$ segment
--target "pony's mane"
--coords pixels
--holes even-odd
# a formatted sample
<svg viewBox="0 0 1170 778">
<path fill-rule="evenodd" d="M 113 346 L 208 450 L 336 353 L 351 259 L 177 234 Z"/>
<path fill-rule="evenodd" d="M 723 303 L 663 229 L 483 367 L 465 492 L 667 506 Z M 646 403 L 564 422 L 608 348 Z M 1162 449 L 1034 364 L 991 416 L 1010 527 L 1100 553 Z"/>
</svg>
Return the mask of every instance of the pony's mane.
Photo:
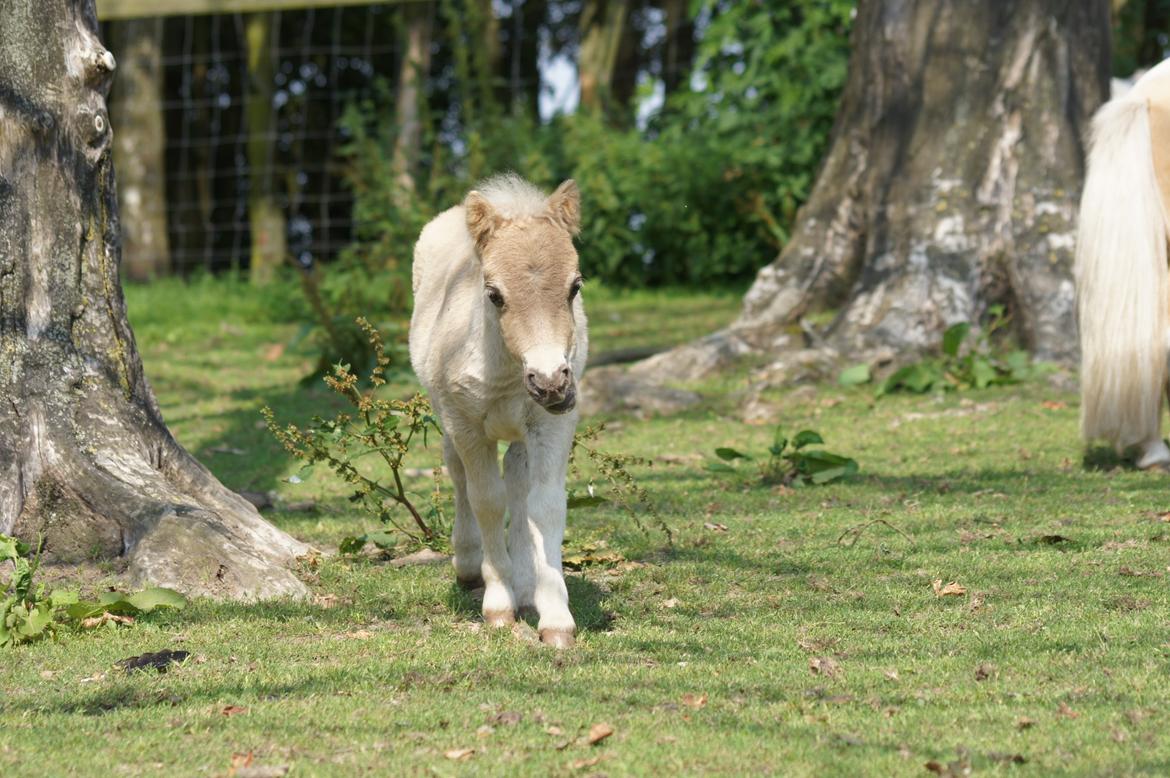
<svg viewBox="0 0 1170 778">
<path fill-rule="evenodd" d="M 505 219 L 517 219 L 542 215 L 546 211 L 548 195 L 515 173 L 506 173 L 493 176 L 483 181 L 476 188 Z"/>
</svg>

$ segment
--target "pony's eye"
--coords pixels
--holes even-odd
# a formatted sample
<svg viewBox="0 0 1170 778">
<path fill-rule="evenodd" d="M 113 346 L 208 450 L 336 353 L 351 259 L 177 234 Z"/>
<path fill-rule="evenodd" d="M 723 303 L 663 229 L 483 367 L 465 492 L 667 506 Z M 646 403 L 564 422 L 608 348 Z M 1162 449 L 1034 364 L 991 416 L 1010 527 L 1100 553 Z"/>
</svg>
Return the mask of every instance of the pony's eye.
<svg viewBox="0 0 1170 778">
<path fill-rule="evenodd" d="M 504 298 L 498 289 L 492 286 L 485 287 L 489 300 L 498 308 L 502 308 L 504 305 Z"/>
<path fill-rule="evenodd" d="M 573 281 L 571 286 L 568 298 L 571 303 L 582 288 L 583 280 L 584 279 L 578 278 Z"/>
</svg>

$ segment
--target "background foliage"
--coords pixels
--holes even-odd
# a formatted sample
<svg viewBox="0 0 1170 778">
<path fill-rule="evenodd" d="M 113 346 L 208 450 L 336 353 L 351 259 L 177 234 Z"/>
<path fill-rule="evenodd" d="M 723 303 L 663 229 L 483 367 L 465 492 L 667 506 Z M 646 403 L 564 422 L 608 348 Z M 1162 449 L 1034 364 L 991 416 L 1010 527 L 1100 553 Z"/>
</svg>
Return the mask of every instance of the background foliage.
<svg viewBox="0 0 1170 778">
<path fill-rule="evenodd" d="M 709 284 L 743 281 L 772 259 L 785 240 L 797 209 L 807 196 L 831 127 L 847 63 L 852 0 L 804 0 L 794 3 L 737 3 L 706 0 L 697 4 L 699 37 L 692 74 L 655 114 L 640 121 L 619 112 L 582 110 L 541 125 L 529 112 L 503 107 L 491 91 L 476 86 L 487 69 L 483 50 L 468 45 L 465 57 L 454 57 L 455 122 L 432 113 L 428 125 L 427 158 L 415 192 L 406 198 L 395 180 L 385 174 L 393 153 L 393 107 L 388 90 L 351 108 L 343 120 L 350 185 L 354 188 L 357 240 L 346 256 L 355 266 L 377 266 L 384 261 L 401 270 L 409 266 L 408 251 L 423 224 L 442 209 L 457 202 L 479 177 L 508 168 L 550 188 L 566 177 L 576 178 L 588 207 L 580 246 L 586 275 L 619 285 Z M 462 49 L 465 23 L 449 24 L 443 46 Z M 439 109 L 451 109 L 450 96 Z"/>
</svg>

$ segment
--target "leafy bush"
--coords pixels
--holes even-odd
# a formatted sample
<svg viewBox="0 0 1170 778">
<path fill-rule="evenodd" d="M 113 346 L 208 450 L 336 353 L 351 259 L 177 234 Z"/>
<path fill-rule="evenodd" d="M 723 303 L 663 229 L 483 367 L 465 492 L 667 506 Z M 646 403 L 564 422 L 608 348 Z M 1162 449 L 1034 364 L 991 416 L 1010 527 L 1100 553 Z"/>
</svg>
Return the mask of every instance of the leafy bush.
<svg viewBox="0 0 1170 778">
<path fill-rule="evenodd" d="M 935 391 L 959 391 L 972 388 L 981 389 L 988 387 L 1015 384 L 1035 376 L 1043 368 L 1034 364 L 1026 350 L 1013 350 L 1004 354 L 996 353 L 992 342 L 995 335 L 1010 322 L 1002 306 L 994 306 L 990 312 L 990 321 L 976 336 L 972 337 L 972 326 L 966 322 L 957 323 L 948 328 L 943 335 L 939 356 L 906 365 L 889 375 L 878 387 L 877 397 L 900 391 L 920 394 Z M 847 385 L 860 382 L 861 372 L 859 365 L 842 372 L 840 383 Z"/>
<path fill-rule="evenodd" d="M 445 520 L 436 489 L 427 509 L 420 509 L 403 484 L 404 461 L 416 436 L 422 436 L 425 445 L 428 431 L 440 432 L 438 422 L 424 396 L 417 394 L 407 400 L 386 400 L 377 396 L 377 390 L 385 384 L 384 373 L 391 360 L 385 354 L 381 335 L 367 320 L 359 318 L 357 324 L 365 334 L 375 362 L 369 374 L 370 390 L 360 390 L 358 376 L 345 364 L 335 365 L 333 375 L 324 378 L 328 386 L 350 404 L 352 410 L 340 412 L 330 420 L 317 416 L 303 429 L 294 424 L 279 426 L 272 409 L 267 406 L 261 410 L 269 429 L 291 455 L 305 463 L 298 481 L 303 479 L 315 464 L 323 463 L 339 477 L 355 488 L 350 501 L 412 541 L 432 547 L 444 544 Z M 358 460 L 376 454 L 389 469 L 392 484 L 388 485 L 358 469 Z M 346 538 L 342 551 L 354 552 L 370 541 L 388 547 L 394 544 L 383 535 L 368 534 L 359 538 Z M 411 520 L 409 525 L 400 523 L 395 515 L 395 506 L 405 509 Z"/>
<path fill-rule="evenodd" d="M 729 447 L 716 448 L 714 453 L 721 461 L 707 464 L 708 471 L 723 473 L 734 473 L 738 472 L 730 463 L 739 460 L 757 463 L 760 478 L 766 485 L 781 485 L 797 487 L 825 484 L 845 479 L 857 473 L 860 468 L 855 460 L 820 449 L 808 449 L 814 445 L 825 445 L 820 433 L 810 430 L 801 431 L 790 440 L 783 433 L 780 427 L 776 427 L 773 442 L 767 450 L 767 457 L 757 457 Z"/>
<path fill-rule="evenodd" d="M 798 208 L 807 198 L 828 139 L 846 72 L 853 0 L 804 0 L 783 4 L 703 0 L 696 5 L 700 30 L 694 74 L 643 127 L 624 128 L 585 111 L 540 125 L 525 113 L 505 110 L 480 80 L 488 68 L 481 46 L 467 45 L 471 19 L 459 21 L 451 3 L 443 3 L 449 45 L 455 49 L 450 99 L 439 116 L 426 117 L 424 155 L 413 191 L 405 191 L 390 171 L 395 137 L 392 89 L 351 107 L 342 119 L 348 180 L 355 194 L 355 241 L 341 262 L 359 278 L 359 296 L 369 278 L 391 276 L 408 291 L 409 252 L 422 226 L 442 209 L 454 205 L 481 176 L 510 169 L 549 189 L 572 176 L 581 189 L 586 214 L 579 243 L 584 273 L 616 285 L 710 284 L 745 280 L 773 258 L 786 241 Z"/>
<path fill-rule="evenodd" d="M 113 591 L 102 592 L 96 601 L 82 601 L 76 591 L 55 590 L 48 594 L 43 583 L 34 588 L 33 580 L 40 563 L 40 547 L 34 554 L 31 547 L 17 539 L 0 534 L 0 565 L 11 563 L 12 571 L 0 602 L 0 647 L 8 647 L 56 636 L 60 626 L 71 625 L 84 629 L 132 624 L 139 614 L 151 612 L 159 607 L 184 608 L 186 599 L 170 589 L 154 588 L 128 595 Z"/>
</svg>

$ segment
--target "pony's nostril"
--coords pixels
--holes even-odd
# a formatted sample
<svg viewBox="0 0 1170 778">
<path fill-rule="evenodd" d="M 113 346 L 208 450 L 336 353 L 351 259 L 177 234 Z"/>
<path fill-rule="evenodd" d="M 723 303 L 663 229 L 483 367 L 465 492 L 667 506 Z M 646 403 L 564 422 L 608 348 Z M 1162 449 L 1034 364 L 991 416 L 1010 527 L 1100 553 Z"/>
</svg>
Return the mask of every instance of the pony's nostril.
<svg viewBox="0 0 1170 778">
<path fill-rule="evenodd" d="M 571 372 L 570 367 L 566 365 L 560 369 L 560 374 L 562 378 L 567 379 L 570 377 Z"/>
</svg>

